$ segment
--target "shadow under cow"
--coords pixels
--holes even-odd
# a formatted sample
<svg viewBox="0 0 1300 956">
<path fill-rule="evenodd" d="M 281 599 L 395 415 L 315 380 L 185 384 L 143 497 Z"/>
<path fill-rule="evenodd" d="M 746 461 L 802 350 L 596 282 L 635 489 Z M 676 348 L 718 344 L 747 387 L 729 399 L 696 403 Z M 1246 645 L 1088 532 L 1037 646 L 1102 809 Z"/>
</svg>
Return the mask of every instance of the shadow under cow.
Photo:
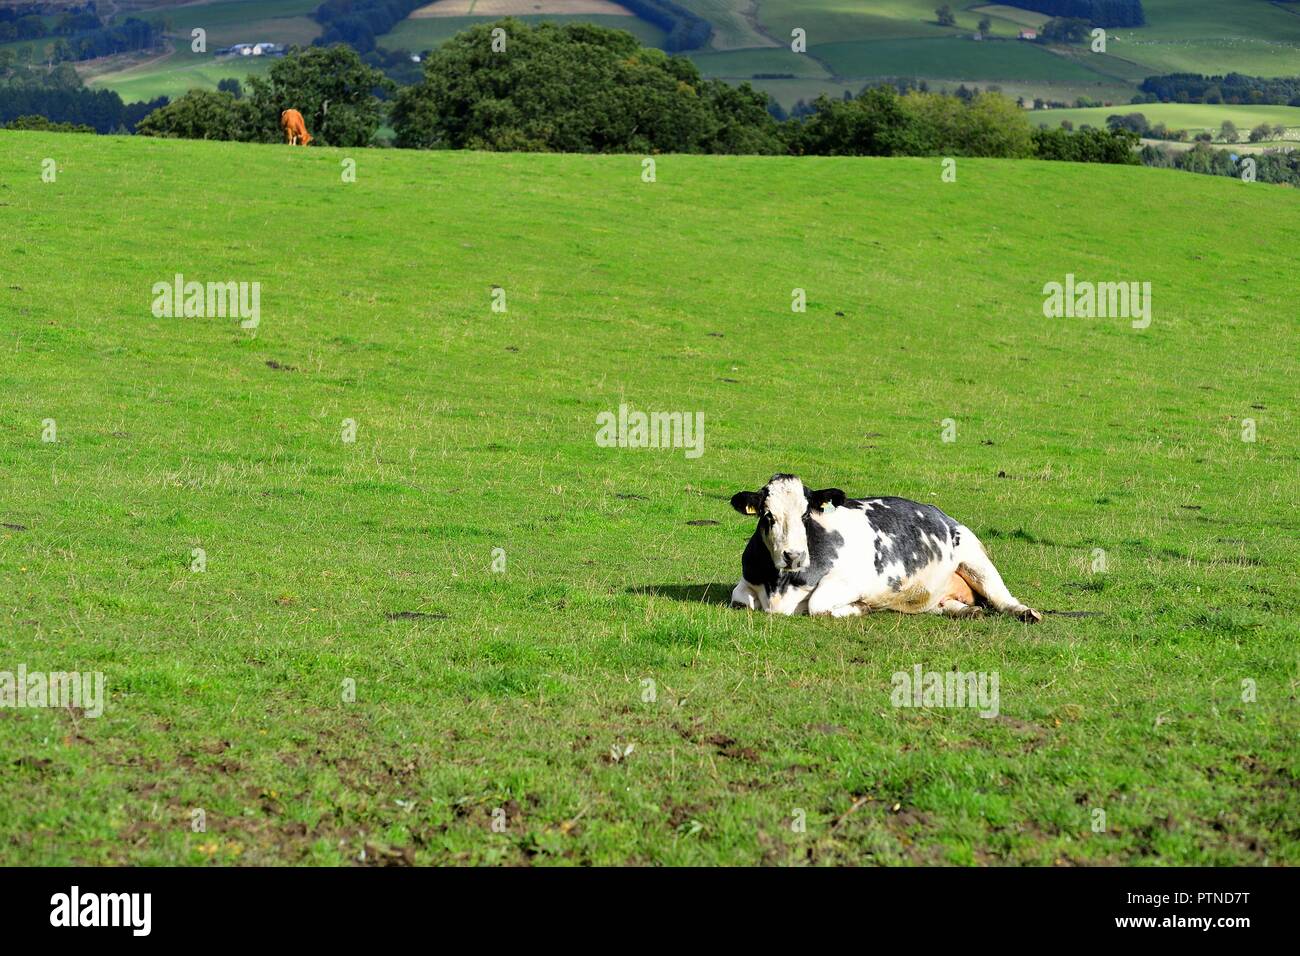
<svg viewBox="0 0 1300 956">
<path fill-rule="evenodd" d="M 646 596 L 658 596 L 689 603 L 700 603 L 724 606 L 729 606 L 731 593 L 735 586 L 735 581 L 727 583 L 685 584 L 655 584 L 630 587 L 626 589 L 628 593 Z"/>
</svg>

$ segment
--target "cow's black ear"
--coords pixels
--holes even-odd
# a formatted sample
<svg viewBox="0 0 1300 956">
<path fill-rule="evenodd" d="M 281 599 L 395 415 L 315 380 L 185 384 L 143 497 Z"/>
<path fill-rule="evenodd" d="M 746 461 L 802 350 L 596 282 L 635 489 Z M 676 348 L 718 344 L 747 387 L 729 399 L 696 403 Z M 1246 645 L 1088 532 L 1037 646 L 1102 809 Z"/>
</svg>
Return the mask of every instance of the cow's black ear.
<svg viewBox="0 0 1300 956">
<path fill-rule="evenodd" d="M 809 496 L 811 509 L 822 509 L 828 504 L 837 508 L 843 505 L 847 495 L 841 490 L 833 488 L 811 492 Z"/>
<path fill-rule="evenodd" d="M 731 499 L 731 505 L 738 512 L 742 514 L 753 515 L 757 514 L 760 501 L 760 496 L 758 492 L 742 491 L 735 494 Z"/>
</svg>

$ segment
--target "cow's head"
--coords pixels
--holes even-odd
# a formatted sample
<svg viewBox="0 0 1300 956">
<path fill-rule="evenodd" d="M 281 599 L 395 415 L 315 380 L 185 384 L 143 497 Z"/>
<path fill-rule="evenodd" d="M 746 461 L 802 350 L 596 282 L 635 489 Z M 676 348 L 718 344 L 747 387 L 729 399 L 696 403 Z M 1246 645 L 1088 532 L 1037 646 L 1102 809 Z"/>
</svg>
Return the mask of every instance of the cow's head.
<svg viewBox="0 0 1300 956">
<path fill-rule="evenodd" d="M 758 515 L 758 530 L 776 568 L 783 571 L 803 571 L 809 566 L 808 524 L 814 510 L 820 511 L 829 504 L 838 507 L 845 501 L 845 493 L 837 488 L 809 491 L 798 477 L 786 474 L 776 474 L 758 492 L 742 491 L 731 497 L 732 506 L 741 514 Z"/>
</svg>

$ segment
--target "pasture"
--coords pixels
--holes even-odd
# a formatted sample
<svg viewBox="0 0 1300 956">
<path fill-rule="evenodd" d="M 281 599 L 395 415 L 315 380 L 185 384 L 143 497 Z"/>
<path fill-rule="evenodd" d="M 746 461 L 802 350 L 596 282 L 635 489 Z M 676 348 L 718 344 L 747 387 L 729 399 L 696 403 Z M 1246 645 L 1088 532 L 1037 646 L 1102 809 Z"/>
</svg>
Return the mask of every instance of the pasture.
<svg viewBox="0 0 1300 956">
<path fill-rule="evenodd" d="M 1108 117 L 1117 114 L 1141 113 L 1152 124 L 1164 122 L 1171 130 L 1186 129 L 1191 135 L 1208 130 L 1219 140 L 1219 133 L 1225 120 L 1237 125 L 1243 143 L 1252 128 L 1263 123 L 1288 127 L 1287 139 L 1294 140 L 1300 127 L 1300 107 L 1280 106 L 1247 106 L 1212 104 L 1151 103 L 1080 109 L 1047 110 L 1034 112 L 1030 117 L 1034 122 L 1057 126 L 1067 119 L 1077 127 L 1085 124 L 1104 129 Z"/>
<path fill-rule="evenodd" d="M 959 159 L 957 182 L 942 183 L 938 159 L 658 157 L 656 183 L 641 181 L 641 158 L 350 150 L 0 132 L 0 511 L 0 670 L 102 672 L 107 710 L 0 709 L 0 863 L 1262 864 L 1300 862 L 1296 555 L 1300 439 L 1289 369 L 1300 200 L 1292 190 L 1141 168 Z M 1050 613 L 1044 624 L 887 615 L 845 620 L 768 617 L 726 607 L 750 526 L 727 502 L 779 469 L 856 494 L 897 494 L 935 503 L 977 531 L 1017 596 Z M 1153 320 L 1044 318 L 1042 286 L 1065 277 L 1153 283 Z M 704 452 L 598 445 L 597 416 L 623 405 L 704 415 Z M 260 283 L 260 322 L 253 335 L 235 318 L 155 318 L 153 286 L 186 280 Z M 916 668 L 1000 675 L 1000 711 L 892 706 L 892 676 Z M 1241 242 L 1241 221 L 1268 222 L 1270 242 Z M 792 312 L 792 289 L 806 290 L 807 312 Z"/>
</svg>

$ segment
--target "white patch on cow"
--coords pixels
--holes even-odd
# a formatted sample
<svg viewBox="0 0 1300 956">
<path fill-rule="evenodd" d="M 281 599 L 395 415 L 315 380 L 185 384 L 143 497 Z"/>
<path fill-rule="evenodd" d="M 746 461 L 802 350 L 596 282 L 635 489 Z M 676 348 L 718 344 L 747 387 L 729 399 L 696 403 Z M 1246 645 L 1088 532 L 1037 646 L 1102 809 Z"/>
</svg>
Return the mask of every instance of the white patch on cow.
<svg viewBox="0 0 1300 956">
<path fill-rule="evenodd" d="M 797 571 L 806 569 L 809 564 L 808 544 L 804 518 L 808 508 L 807 492 L 799 479 L 783 479 L 767 484 L 767 494 L 764 506 L 773 519 L 770 525 L 763 533 L 774 562 L 778 568 Z M 797 558 L 793 565 L 787 565 L 784 556 L 788 552 Z"/>
</svg>

